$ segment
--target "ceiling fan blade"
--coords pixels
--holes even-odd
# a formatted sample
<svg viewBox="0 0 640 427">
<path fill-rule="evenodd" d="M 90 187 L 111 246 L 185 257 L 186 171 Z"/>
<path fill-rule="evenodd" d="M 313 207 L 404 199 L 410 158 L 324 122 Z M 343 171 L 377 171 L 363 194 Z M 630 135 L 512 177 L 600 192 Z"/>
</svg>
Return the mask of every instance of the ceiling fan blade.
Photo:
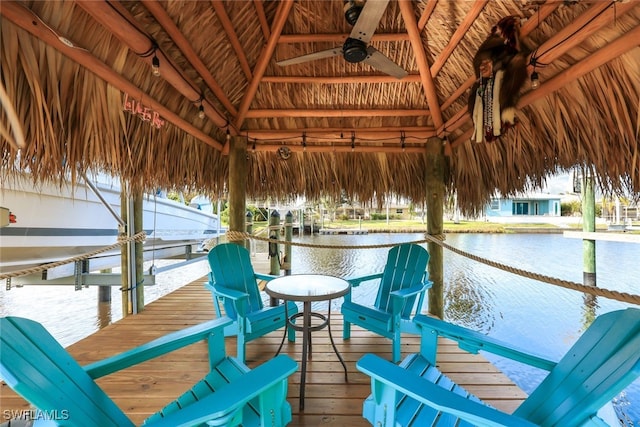
<svg viewBox="0 0 640 427">
<path fill-rule="evenodd" d="M 367 47 L 368 56 L 361 62 L 363 62 L 381 71 L 398 79 L 402 79 L 404 77 L 408 75 L 408 72 L 394 62 L 379 51 L 371 46 Z"/>
<path fill-rule="evenodd" d="M 363 41 L 366 45 L 370 41 L 389 2 L 389 0 L 367 0 L 351 32 L 350 37 L 356 39 Z"/>
<path fill-rule="evenodd" d="M 276 62 L 280 66 L 285 66 L 307 62 L 316 60 L 326 58 L 342 55 L 342 47 L 337 47 L 335 48 L 326 50 L 300 56 Z"/>
</svg>

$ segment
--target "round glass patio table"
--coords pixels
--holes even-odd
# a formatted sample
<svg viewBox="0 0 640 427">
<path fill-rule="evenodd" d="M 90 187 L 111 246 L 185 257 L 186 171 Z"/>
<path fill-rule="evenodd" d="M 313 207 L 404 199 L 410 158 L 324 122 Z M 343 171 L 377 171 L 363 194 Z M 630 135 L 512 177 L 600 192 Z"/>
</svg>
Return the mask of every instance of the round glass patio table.
<svg viewBox="0 0 640 427">
<path fill-rule="evenodd" d="M 273 298 L 303 303 L 303 312 L 290 315 L 286 313 L 288 324 L 294 329 L 303 333 L 302 365 L 301 370 L 300 401 L 300 410 L 304 409 L 304 396 L 307 360 L 312 358 L 312 345 L 311 332 L 327 328 L 329 336 L 333 349 L 344 369 L 345 375 L 345 381 L 348 381 L 346 365 L 335 344 L 332 336 L 330 322 L 331 300 L 344 296 L 350 291 L 350 285 L 348 281 L 334 276 L 315 274 L 296 274 L 276 278 L 268 282 L 265 287 L 265 292 Z M 324 301 L 328 302 L 327 314 L 320 313 L 311 311 L 311 302 Z M 312 324 L 312 317 L 322 320 L 320 324 Z M 295 320 L 302 316 L 302 326 L 296 324 Z M 278 351 L 280 352 L 284 343 L 284 336 Z"/>
</svg>

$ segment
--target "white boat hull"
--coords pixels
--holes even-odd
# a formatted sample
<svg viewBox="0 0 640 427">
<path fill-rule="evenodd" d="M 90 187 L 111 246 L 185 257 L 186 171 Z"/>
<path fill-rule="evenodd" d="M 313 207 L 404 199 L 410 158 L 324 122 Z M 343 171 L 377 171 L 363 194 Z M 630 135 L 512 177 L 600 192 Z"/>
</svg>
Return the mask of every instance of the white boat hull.
<svg viewBox="0 0 640 427">
<path fill-rule="evenodd" d="M 0 271 L 7 271 L 30 265 L 46 263 L 84 254 L 116 243 L 119 232 L 117 220 L 91 189 L 80 183 L 73 190 L 70 186 L 58 187 L 50 183 L 35 188 L 25 175 L 4 184 L 0 194 L 0 206 L 7 208 L 16 216 L 16 222 L 0 229 Z M 143 202 L 143 228 L 147 234 L 146 246 L 174 242 L 196 242 L 216 237 L 219 231 L 218 216 L 169 199 L 145 195 Z M 96 183 L 101 195 L 118 215 L 121 211 L 120 191 L 118 187 L 105 183 Z"/>
</svg>

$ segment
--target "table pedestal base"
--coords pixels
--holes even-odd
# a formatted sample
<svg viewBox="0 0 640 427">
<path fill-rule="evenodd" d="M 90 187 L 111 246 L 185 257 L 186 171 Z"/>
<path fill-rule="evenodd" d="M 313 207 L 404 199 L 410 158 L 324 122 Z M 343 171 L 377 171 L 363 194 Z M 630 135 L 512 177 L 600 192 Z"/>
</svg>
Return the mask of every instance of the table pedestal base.
<svg viewBox="0 0 640 427">
<path fill-rule="evenodd" d="M 294 330 L 303 332 L 302 366 L 301 371 L 300 398 L 300 410 L 304 410 L 304 401 L 306 377 L 306 369 L 307 361 L 312 359 L 312 341 L 311 332 L 323 329 L 327 327 L 331 344 L 335 353 L 343 367 L 345 375 L 345 381 L 348 382 L 347 367 L 336 346 L 332 335 L 330 322 L 331 302 L 329 299 L 327 317 L 323 314 L 311 311 L 311 302 L 307 301 L 303 302 L 303 312 L 289 316 L 285 307 L 285 313 L 289 324 Z M 283 338 L 276 354 L 279 354 L 284 344 L 287 332 L 286 327 Z M 311 325 L 311 321 L 312 317 L 321 319 L 322 323 L 315 325 Z M 295 324 L 295 319 L 303 317 L 303 322 L 302 326 Z"/>
</svg>

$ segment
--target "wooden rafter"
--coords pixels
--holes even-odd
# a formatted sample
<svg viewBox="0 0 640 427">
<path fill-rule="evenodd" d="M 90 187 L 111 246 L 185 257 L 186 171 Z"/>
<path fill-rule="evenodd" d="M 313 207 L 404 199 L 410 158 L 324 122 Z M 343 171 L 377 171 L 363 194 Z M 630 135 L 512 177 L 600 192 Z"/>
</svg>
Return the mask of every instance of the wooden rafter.
<svg viewBox="0 0 640 427">
<path fill-rule="evenodd" d="M 276 45 L 293 4 L 293 0 L 285 0 L 279 4 L 272 27 L 271 35 L 261 53 L 254 70 L 253 77 L 249 84 L 239 108 L 235 123 L 237 128 L 240 129 L 249 109 L 268 64 L 272 57 L 276 47 Z"/>
<path fill-rule="evenodd" d="M 476 0 L 471 9 L 464 19 L 459 25 L 447 45 L 433 63 L 431 67 L 431 75 L 436 76 L 442 68 L 458 45 L 468 30 L 473 24 L 489 0 Z"/>
<path fill-rule="evenodd" d="M 241 45 L 234 28 L 221 0 L 211 0 L 211 3 L 215 11 L 216 15 L 222 26 L 234 51 L 247 80 L 251 82 L 252 78 L 251 69 L 244 51 Z"/>
<path fill-rule="evenodd" d="M 431 127 L 384 127 L 360 129 L 356 128 L 337 128 L 313 128 L 278 130 L 248 130 L 244 132 L 249 137 L 261 140 L 290 139 L 297 141 L 301 140 L 304 133 L 308 139 L 317 138 L 325 140 L 330 139 L 339 140 L 344 138 L 352 132 L 359 138 L 368 139 L 399 139 L 402 133 L 409 138 L 418 138 L 425 139 L 434 136 L 435 130 Z"/>
<path fill-rule="evenodd" d="M 419 31 L 423 31 L 427 24 L 429 19 L 435 8 L 438 2 L 438 0 L 428 0 L 428 2 L 423 11 L 418 22 L 418 27 Z"/>
<path fill-rule="evenodd" d="M 408 109 L 356 109 L 352 110 L 332 109 L 253 109 L 246 113 L 245 118 L 270 118 L 293 117 L 388 117 L 393 116 L 398 117 L 421 116 L 429 115 L 430 110 Z"/>
<path fill-rule="evenodd" d="M 346 33 L 341 33 L 329 34 L 323 33 L 325 34 L 285 34 L 281 35 L 277 42 L 280 44 L 307 43 L 324 42 L 343 43 L 350 35 Z M 374 33 L 371 42 L 393 42 L 408 41 L 410 36 L 406 33 Z"/>
<path fill-rule="evenodd" d="M 382 83 L 416 83 L 421 81 L 419 74 L 410 74 L 400 81 L 394 77 L 387 75 L 366 76 L 362 75 L 352 76 L 264 76 L 261 83 L 283 83 L 288 84 L 297 83 L 320 84 L 358 84 L 367 83 L 371 84 Z"/>
<path fill-rule="evenodd" d="M 255 0 L 253 2 L 261 29 L 265 40 L 268 40 L 270 36 L 270 31 L 269 26 L 266 15 L 264 10 L 264 6 L 262 0 Z"/>
<path fill-rule="evenodd" d="M 430 70 L 426 55 L 424 51 L 414 12 L 413 6 L 409 0 L 399 0 L 400 9 L 408 32 L 415 57 L 417 62 L 423 88 L 434 124 L 436 128 L 440 128 L 444 124 L 436 90 Z"/>
<path fill-rule="evenodd" d="M 148 35 L 141 33 L 131 22 L 135 21 L 132 16 L 124 17 L 122 11 L 117 12 L 106 2 L 78 2 L 77 4 L 106 29 L 116 37 L 133 52 L 147 52 L 151 47 Z M 201 95 L 200 91 L 194 83 L 189 81 L 184 77 L 185 73 L 169 60 L 170 59 L 159 49 L 156 53 L 161 63 L 161 77 L 171 85 L 186 98 L 192 101 L 199 99 Z M 204 100 L 206 116 L 217 126 L 221 128 L 226 126 L 226 119 L 218 112 L 214 106 Z M 147 62 L 151 63 L 151 58 L 144 58 Z"/>
<path fill-rule="evenodd" d="M 183 53 L 185 57 L 206 83 L 207 86 L 218 100 L 226 109 L 232 117 L 236 117 L 237 111 L 228 98 L 219 84 L 211 74 L 206 66 L 197 54 L 190 43 L 178 28 L 161 4 L 156 0 L 146 0 L 142 3 L 149 11 L 180 49 Z"/>
<path fill-rule="evenodd" d="M 141 93 L 140 89 L 90 53 L 85 49 L 77 47 L 71 47 L 60 40 L 62 38 L 69 39 L 56 28 L 52 23 L 46 23 L 32 11 L 20 3 L 12 1 L 3 1 L 0 14 L 7 19 L 87 69 L 114 87 L 123 92 L 134 93 Z M 223 149 L 221 144 L 183 119 L 167 108 L 161 103 L 147 95 L 144 99 L 144 103 L 160 113 L 163 118 L 189 134 L 218 150 Z"/>
</svg>

